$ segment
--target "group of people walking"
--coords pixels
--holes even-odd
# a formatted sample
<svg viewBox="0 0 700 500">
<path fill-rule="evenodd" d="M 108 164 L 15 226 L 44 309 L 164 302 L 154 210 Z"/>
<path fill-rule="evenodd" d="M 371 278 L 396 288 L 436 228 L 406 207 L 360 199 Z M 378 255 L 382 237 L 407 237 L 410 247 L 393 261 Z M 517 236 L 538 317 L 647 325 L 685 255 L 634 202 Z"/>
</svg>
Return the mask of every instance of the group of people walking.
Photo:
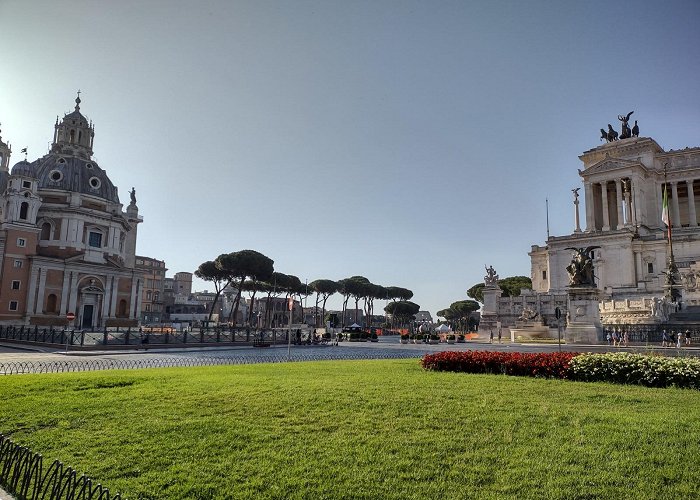
<svg viewBox="0 0 700 500">
<path fill-rule="evenodd" d="M 618 347 L 623 346 L 627 347 L 629 343 L 629 332 L 625 331 L 624 332 L 616 331 L 614 328 L 612 331 L 608 331 L 606 337 L 608 344 L 614 347 Z"/>
<path fill-rule="evenodd" d="M 691 342 L 691 333 L 688 329 L 684 332 L 676 332 L 673 330 L 671 330 L 670 334 L 664 329 L 662 333 L 662 347 L 672 347 L 675 345 L 676 348 L 681 348 L 682 344 L 683 345 L 689 346 Z"/>
</svg>

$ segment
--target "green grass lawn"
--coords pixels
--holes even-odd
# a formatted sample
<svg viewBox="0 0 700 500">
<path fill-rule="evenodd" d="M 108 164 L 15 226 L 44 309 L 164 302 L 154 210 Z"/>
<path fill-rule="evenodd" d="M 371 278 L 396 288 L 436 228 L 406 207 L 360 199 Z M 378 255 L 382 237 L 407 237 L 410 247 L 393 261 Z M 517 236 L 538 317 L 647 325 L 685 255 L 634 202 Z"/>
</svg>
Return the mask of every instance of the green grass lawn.
<svg viewBox="0 0 700 500">
<path fill-rule="evenodd" d="M 241 498 L 391 498 L 399 499 L 528 498 L 594 499 L 624 498 L 673 499 L 700 498 L 700 392 L 482 375 L 424 372 L 416 360 L 271 364 L 0 377 L 0 431 L 50 459 L 58 458 L 132 500 L 139 498 L 198 499 Z"/>
</svg>

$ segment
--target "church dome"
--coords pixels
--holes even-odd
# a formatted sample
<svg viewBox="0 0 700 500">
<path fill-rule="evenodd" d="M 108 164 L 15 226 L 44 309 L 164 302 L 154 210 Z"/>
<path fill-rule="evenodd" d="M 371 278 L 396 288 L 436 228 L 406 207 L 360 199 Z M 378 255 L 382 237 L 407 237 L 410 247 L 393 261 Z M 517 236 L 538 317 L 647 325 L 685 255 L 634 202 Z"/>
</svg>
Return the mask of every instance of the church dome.
<svg viewBox="0 0 700 500">
<path fill-rule="evenodd" d="M 102 198 L 119 204 L 118 191 L 109 178 L 104 170 L 99 167 L 95 161 L 75 156 L 66 156 L 50 153 L 32 164 L 35 176 L 39 181 L 39 189 L 60 189 Z"/>
<path fill-rule="evenodd" d="M 16 175 L 25 176 L 29 177 L 36 178 L 36 176 L 32 164 L 25 160 L 22 160 L 14 165 L 11 171 L 11 175 Z"/>
</svg>

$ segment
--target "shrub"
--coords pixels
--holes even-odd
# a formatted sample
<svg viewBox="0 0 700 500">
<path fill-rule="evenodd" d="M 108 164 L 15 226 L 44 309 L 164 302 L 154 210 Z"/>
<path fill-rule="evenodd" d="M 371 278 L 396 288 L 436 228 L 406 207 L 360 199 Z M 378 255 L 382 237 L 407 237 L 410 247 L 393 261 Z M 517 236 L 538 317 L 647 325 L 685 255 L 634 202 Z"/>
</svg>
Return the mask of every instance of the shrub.
<svg viewBox="0 0 700 500">
<path fill-rule="evenodd" d="M 568 352 L 558 353 L 510 353 L 483 351 L 475 351 L 453 352 L 448 351 L 426 355 L 420 361 L 424 369 L 440 371 L 452 371 L 472 373 L 487 373 L 554 378 L 566 378 L 570 360 L 579 353 Z"/>
<path fill-rule="evenodd" d="M 370 338 L 373 339 L 378 339 L 378 337 L 377 333 L 374 332 L 370 334 Z"/>
<path fill-rule="evenodd" d="M 415 335 L 411 336 L 408 335 L 410 334 L 401 334 L 401 340 L 409 340 L 411 338 L 415 338 Z"/>
<path fill-rule="evenodd" d="M 452 340 L 453 342 L 456 338 L 454 334 L 450 334 L 448 335 L 447 336 L 447 340 Z"/>
<path fill-rule="evenodd" d="M 632 384 L 653 387 L 666 387 L 673 386 L 687 388 L 700 389 L 700 359 L 694 358 L 672 358 L 660 356 L 623 353 L 608 353 L 604 354 L 582 354 L 570 362 L 568 379 L 582 381 L 600 381 L 624 384 Z"/>
</svg>

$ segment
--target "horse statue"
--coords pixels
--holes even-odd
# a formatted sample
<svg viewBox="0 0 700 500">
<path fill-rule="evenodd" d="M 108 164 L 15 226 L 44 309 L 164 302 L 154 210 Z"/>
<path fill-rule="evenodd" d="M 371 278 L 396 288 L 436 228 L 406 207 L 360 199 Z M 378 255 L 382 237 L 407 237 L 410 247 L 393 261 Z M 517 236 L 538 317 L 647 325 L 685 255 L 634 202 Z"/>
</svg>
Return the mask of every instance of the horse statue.
<svg viewBox="0 0 700 500">
<path fill-rule="evenodd" d="M 618 135 L 617 131 L 614 130 L 611 124 L 608 124 L 608 129 L 607 138 L 608 142 L 618 141 Z"/>
</svg>

